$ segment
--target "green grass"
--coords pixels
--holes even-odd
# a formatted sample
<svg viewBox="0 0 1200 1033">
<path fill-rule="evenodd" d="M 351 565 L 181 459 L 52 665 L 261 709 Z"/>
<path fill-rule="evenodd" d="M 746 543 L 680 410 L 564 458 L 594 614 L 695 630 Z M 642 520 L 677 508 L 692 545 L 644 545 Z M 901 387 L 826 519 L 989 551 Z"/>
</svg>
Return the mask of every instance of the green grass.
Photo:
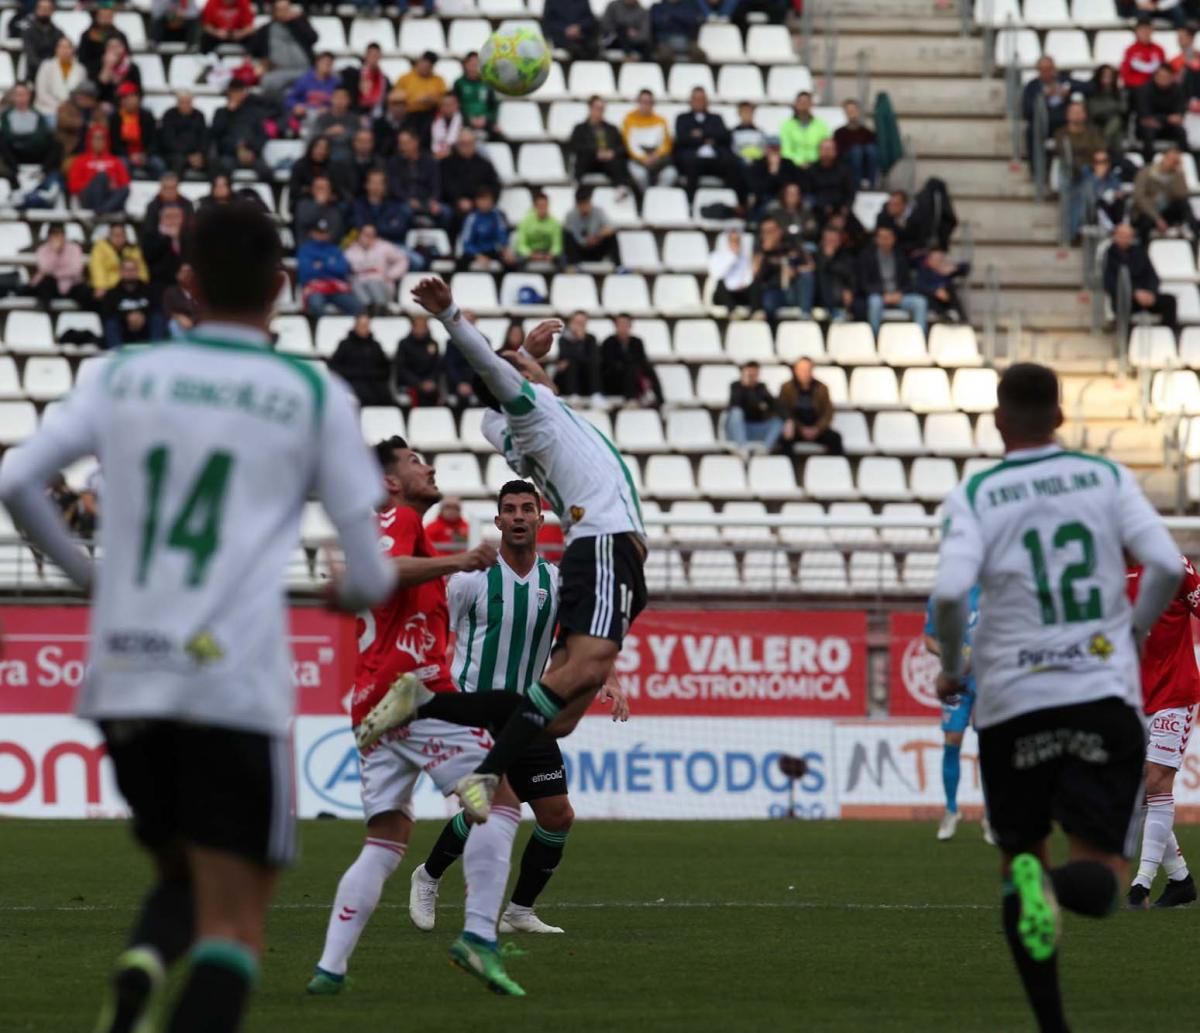
<svg viewBox="0 0 1200 1033">
<path fill-rule="evenodd" d="M 527 954 L 508 966 L 530 995 L 524 1001 L 496 998 L 448 965 L 445 952 L 461 921 L 461 869 L 446 877 L 437 932 L 422 935 L 410 925 L 406 912 L 408 876 L 438 830 L 431 822 L 419 825 L 410 856 L 389 887 L 352 963 L 353 987 L 339 998 L 308 999 L 302 992 L 320 947 L 335 882 L 356 853 L 362 830 L 349 821 L 304 824 L 302 861 L 282 882 L 269 927 L 270 948 L 246 1033 L 305 1033 L 351 1029 L 593 1031 L 736 1033 L 743 1030 L 870 1031 L 1003 1031 L 1032 1029 L 999 929 L 997 858 L 978 838 L 977 826 L 963 825 L 955 842 L 938 844 L 931 825 L 844 823 L 583 823 L 573 831 L 564 862 L 540 907 L 545 917 L 568 929 L 565 937 L 520 937 Z M 127 931 L 149 871 L 118 823 L 0 822 L 0 1026 L 5 1032 L 91 1030 L 102 981 Z M 1193 1005 L 1185 973 L 1200 947 L 1196 908 L 1156 913 L 1122 913 L 1103 923 L 1067 916 L 1060 966 L 1072 1025 L 1089 1033 L 1175 1027 Z M 1200 860 L 1200 829 L 1183 828 L 1182 847 Z"/>
</svg>

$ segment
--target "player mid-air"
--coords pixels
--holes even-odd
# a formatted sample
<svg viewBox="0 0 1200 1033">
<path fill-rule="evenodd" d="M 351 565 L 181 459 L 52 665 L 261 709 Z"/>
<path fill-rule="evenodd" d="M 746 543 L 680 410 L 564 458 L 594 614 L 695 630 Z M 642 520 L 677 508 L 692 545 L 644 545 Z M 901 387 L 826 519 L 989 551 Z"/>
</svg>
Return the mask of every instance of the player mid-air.
<svg viewBox="0 0 1200 1033">
<path fill-rule="evenodd" d="M 1197 899 L 1196 888 L 1173 831 L 1175 813 L 1174 780 L 1186 753 L 1200 694 L 1200 673 L 1197 669 L 1191 617 L 1200 615 L 1200 577 L 1188 559 L 1181 558 L 1183 578 L 1176 596 L 1153 627 L 1142 650 L 1141 673 L 1144 712 L 1150 720 L 1145 773 L 1145 818 L 1138 871 L 1128 892 L 1129 907 L 1136 909 L 1148 908 L 1150 890 L 1160 865 L 1166 869 L 1167 883 L 1153 907 L 1170 907 L 1190 904 Z M 1141 569 L 1133 567 L 1128 571 L 1127 585 L 1131 598 L 1136 594 L 1141 575 Z"/>
<path fill-rule="evenodd" d="M 456 635 L 452 673 L 459 690 L 467 693 L 496 691 L 527 692 L 547 666 L 558 612 L 558 569 L 538 555 L 537 538 L 544 521 L 539 493 L 533 484 L 516 479 L 505 484 L 499 492 L 495 525 L 500 532 L 499 561 L 491 569 L 453 574 L 447 586 L 451 625 Z M 574 815 L 568 798 L 565 762 L 555 739 L 543 734 L 511 765 L 506 776 L 519 800 L 530 805 L 537 822 L 524 852 L 510 903 L 501 917 L 499 932 L 561 933 L 563 929 L 544 923 L 534 911 L 534 904 L 560 863 Z M 410 898 L 410 918 L 419 929 L 434 928 L 439 879 L 462 852 L 470 829 L 462 812 L 447 823 L 425 862 L 413 871 Z M 618 688 L 610 682 L 608 689 L 614 698 L 614 719 L 627 719 L 629 706 Z"/>
<path fill-rule="evenodd" d="M 559 516 L 567 541 L 560 569 L 559 638 L 550 667 L 523 696 L 499 692 L 432 697 L 415 679 L 401 678 L 358 727 L 359 747 L 368 747 L 387 730 L 419 716 L 484 727 L 502 725 L 486 761 L 459 783 L 457 791 L 468 815 L 485 821 L 500 778 L 544 730 L 557 737 L 569 735 L 603 686 L 631 624 L 647 603 L 644 569 L 647 545 L 639 498 L 631 476 L 615 447 L 603 434 L 575 414 L 542 383 L 531 383 L 513 364 L 493 352 L 486 339 L 463 317 L 447 286 L 437 278 L 423 279 L 413 292 L 415 300 L 440 320 L 505 418 L 504 453 L 513 467 L 531 478 Z M 553 334 L 544 323 L 525 342 L 532 358 L 541 359 L 550 349 Z"/>
<path fill-rule="evenodd" d="M 389 599 L 363 614 L 351 707 L 351 720 L 356 726 L 399 676 L 407 675 L 435 693 L 456 693 L 446 655 L 449 623 L 445 577 L 461 572 L 495 570 L 496 550 L 486 542 L 468 552 L 441 555 L 428 540 L 421 518 L 441 498 L 432 469 L 398 436 L 376 445 L 387 501 L 377 520 L 381 550 L 395 564 L 399 588 Z M 484 731 L 425 718 L 389 732 L 364 751 L 360 761 L 362 798 L 367 834 L 360 854 L 340 880 L 328 925 L 324 949 L 307 990 L 313 994 L 335 994 L 341 991 L 351 954 L 379 902 L 385 883 L 402 861 L 412 828 L 412 792 L 422 772 L 446 795 L 483 760 L 491 741 Z M 465 930 L 451 947 L 451 960 L 498 993 L 521 996 L 524 992 L 505 972 L 496 941 L 496 927 L 509 873 L 511 849 L 520 817 L 520 804 L 505 780 L 499 784 L 492 820 L 467 839 L 463 862 L 467 885 Z"/>
<path fill-rule="evenodd" d="M 1033 363 L 1017 363 L 1000 378 L 995 420 L 1005 446 L 1005 460 L 959 484 L 946 501 L 938 572 L 933 595 L 942 669 L 938 682 L 939 697 L 957 695 L 964 687 L 963 647 L 972 587 L 980 585 L 979 617 L 970 658 L 977 685 L 975 718 L 985 799 L 993 831 L 1003 854 L 1003 928 L 1030 1004 L 1043 1031 L 1066 1031 L 1057 970 L 1058 907 L 1100 918 L 1115 911 L 1136 835 L 1145 749 L 1138 678 L 1138 644 L 1176 593 L 1181 572 L 1177 550 L 1164 524 L 1128 470 L 1105 459 L 1060 448 L 1054 437 L 1063 420 L 1055 372 Z M 1048 848 L 1052 820 L 1059 822 L 1068 840 L 1068 862 L 1051 869 Z M 1144 567 L 1137 597 L 1132 606 L 1125 592 L 1125 549 Z"/>
<path fill-rule="evenodd" d="M 267 911 L 279 870 L 294 857 L 293 764 L 289 742 L 294 693 L 287 629 L 285 574 L 307 496 L 315 492 L 338 530 L 347 564 L 335 597 L 342 608 L 357 609 L 387 597 L 395 575 L 378 554 L 373 512 L 380 495 L 378 466 L 362 441 L 355 407 L 344 384 L 272 350 L 268 329 L 276 297 L 287 280 L 278 231 L 257 205 L 235 203 L 198 214 L 189 243 L 190 290 L 200 315 L 194 332 L 168 345 L 120 351 L 102 361 L 30 439 L 4 457 L 0 496 L 29 538 L 81 586 L 92 590 L 88 671 L 77 703 L 80 716 L 99 721 L 121 793 L 132 810 L 134 834 L 154 863 L 154 880 L 114 974 L 97 1033 L 151 1030 L 168 971 L 190 949 L 188 972 L 165 1028 L 170 1033 L 210 1033 L 237 1029 L 259 970 Z M 54 472 L 89 454 L 98 458 L 106 480 L 98 568 L 72 540 L 44 489 Z"/>
</svg>

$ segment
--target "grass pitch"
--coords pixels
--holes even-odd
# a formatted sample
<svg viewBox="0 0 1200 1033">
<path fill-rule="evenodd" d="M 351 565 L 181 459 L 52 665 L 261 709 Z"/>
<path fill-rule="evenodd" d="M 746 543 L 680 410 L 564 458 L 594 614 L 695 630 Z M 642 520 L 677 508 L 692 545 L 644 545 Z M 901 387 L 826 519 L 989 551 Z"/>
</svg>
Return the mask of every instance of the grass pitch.
<svg viewBox="0 0 1200 1033">
<path fill-rule="evenodd" d="M 508 965 L 530 995 L 524 1000 L 496 998 L 448 964 L 445 951 L 461 924 L 461 866 L 445 878 L 437 931 L 424 935 L 409 924 L 406 911 L 409 875 L 439 831 L 434 823 L 419 824 L 408 858 L 392 881 L 351 965 L 352 988 L 338 998 L 307 998 L 303 991 L 320 948 L 336 880 L 357 851 L 362 828 L 349 821 L 304 823 L 301 862 L 283 881 L 269 925 L 269 950 L 246 1033 L 309 1033 L 347 1029 L 593 1031 L 724 1033 L 779 1028 L 812 1031 L 1019 1031 L 1033 1029 L 999 929 L 997 861 L 973 825 L 962 825 L 955 842 L 937 843 L 932 825 L 813 822 L 580 823 L 572 833 L 564 861 L 538 909 L 568 935 L 511 938 L 528 952 Z M 9 1033 L 88 1031 L 97 1012 L 100 985 L 127 932 L 149 871 L 120 823 L 0 822 L 0 1028 Z M 1200 908 L 1121 914 L 1103 923 L 1067 916 L 1060 967 L 1073 1028 L 1092 1032 L 1175 1027 L 1194 1006 L 1190 978 L 1200 946 Z M 1200 863 L 1200 829 L 1181 829 L 1182 848 Z M 526 824 L 517 842 L 518 857 L 529 832 Z"/>
</svg>

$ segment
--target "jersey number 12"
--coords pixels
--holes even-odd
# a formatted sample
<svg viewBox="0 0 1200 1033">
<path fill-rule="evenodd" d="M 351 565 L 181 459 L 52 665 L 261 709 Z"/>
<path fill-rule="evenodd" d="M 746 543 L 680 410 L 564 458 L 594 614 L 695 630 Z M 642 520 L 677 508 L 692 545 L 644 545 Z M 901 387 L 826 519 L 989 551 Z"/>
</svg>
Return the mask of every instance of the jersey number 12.
<svg viewBox="0 0 1200 1033">
<path fill-rule="evenodd" d="M 1082 600 L 1076 595 L 1075 582 L 1092 576 L 1095 569 L 1095 548 L 1093 535 L 1085 525 L 1076 520 L 1058 525 L 1050 541 L 1057 552 L 1077 545 L 1081 553 L 1080 558 L 1063 569 L 1059 581 L 1059 594 L 1062 605 L 1062 623 L 1073 623 L 1099 620 L 1102 615 L 1101 595 L 1098 588 L 1092 587 Z M 1045 552 L 1039 532 L 1031 528 L 1021 537 L 1021 542 L 1029 554 L 1033 571 L 1042 622 L 1047 625 L 1060 622 L 1055 598 L 1050 585 Z"/>
</svg>

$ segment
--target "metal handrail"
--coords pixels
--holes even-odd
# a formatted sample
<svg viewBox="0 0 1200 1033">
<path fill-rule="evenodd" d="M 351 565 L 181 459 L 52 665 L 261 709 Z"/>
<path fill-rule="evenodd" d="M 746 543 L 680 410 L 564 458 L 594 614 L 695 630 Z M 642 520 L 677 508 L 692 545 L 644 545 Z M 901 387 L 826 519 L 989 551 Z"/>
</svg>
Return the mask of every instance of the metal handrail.
<svg viewBox="0 0 1200 1033">
<path fill-rule="evenodd" d="M 1021 105 L 1022 91 L 1019 69 L 1014 59 L 1006 64 L 1005 75 L 1006 105 L 1011 135 L 1011 157 L 1014 162 L 1019 161 L 1022 153 L 1022 136 L 1023 114 Z"/>
<path fill-rule="evenodd" d="M 800 54 L 802 64 L 811 70 L 812 66 L 812 49 L 811 42 L 813 34 L 814 13 L 816 5 L 816 0 L 810 0 L 802 5 L 801 16 L 801 39 Z"/>
<path fill-rule="evenodd" d="M 1127 365 L 1127 355 L 1125 345 L 1129 338 L 1132 313 L 1132 284 L 1128 266 L 1122 265 L 1117 278 L 1117 294 L 1114 304 L 1114 313 L 1115 319 L 1113 341 L 1113 350 L 1119 366 L 1120 374 L 1124 377 Z"/>
<path fill-rule="evenodd" d="M 868 52 L 864 49 L 860 49 L 856 55 L 856 84 L 857 96 L 860 106 L 863 111 L 871 110 L 870 93 L 870 65 Z"/>
<path fill-rule="evenodd" d="M 1073 146 L 1068 136 L 1064 135 L 1062 152 L 1058 153 L 1059 169 L 1058 181 L 1059 219 L 1059 245 L 1066 248 L 1070 243 L 1070 212 L 1076 190 L 1083 190 L 1083 183 L 1077 181 L 1074 173 Z"/>
<path fill-rule="evenodd" d="M 834 79 L 836 68 L 836 63 L 838 40 L 838 28 L 832 5 L 825 8 L 824 52 L 825 64 L 825 74 L 822 89 L 822 105 L 831 106 L 834 102 Z"/>
<path fill-rule="evenodd" d="M 984 17 L 981 25 L 983 54 L 982 55 L 982 77 L 986 79 L 991 77 L 994 72 L 995 28 L 993 21 L 993 0 L 984 0 Z"/>
<path fill-rule="evenodd" d="M 988 365 L 994 365 L 997 355 L 998 316 L 999 310 L 999 283 L 997 270 L 994 264 L 988 264 L 985 276 L 986 298 L 983 319 L 983 334 L 984 358 Z"/>
<path fill-rule="evenodd" d="M 1034 104 L 1032 128 L 1030 139 L 1030 158 L 1035 188 L 1035 197 L 1038 202 L 1044 202 L 1047 188 L 1048 166 L 1046 140 L 1048 135 L 1049 115 L 1044 95 L 1039 94 Z"/>
</svg>

